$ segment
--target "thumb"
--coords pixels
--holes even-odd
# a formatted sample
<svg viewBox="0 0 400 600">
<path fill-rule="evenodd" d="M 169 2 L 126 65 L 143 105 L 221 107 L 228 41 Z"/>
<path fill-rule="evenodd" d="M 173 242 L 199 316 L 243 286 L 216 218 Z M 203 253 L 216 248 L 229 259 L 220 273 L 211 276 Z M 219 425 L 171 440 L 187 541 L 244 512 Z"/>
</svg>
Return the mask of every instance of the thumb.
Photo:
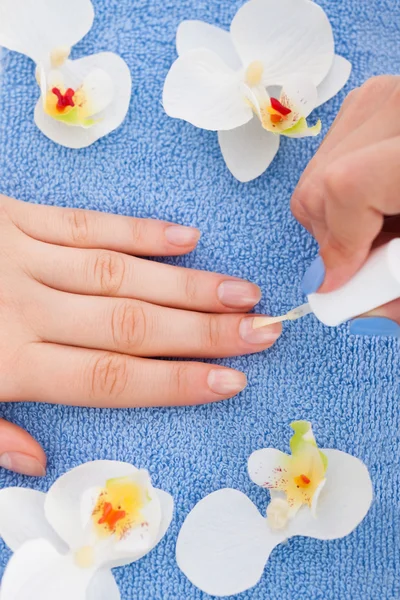
<svg viewBox="0 0 400 600">
<path fill-rule="evenodd" d="M 25 430 L 0 418 L 0 467 L 22 474 L 32 476 L 44 476 L 46 473 L 46 456 L 41 446 Z"/>
<path fill-rule="evenodd" d="M 400 298 L 399 298 L 360 317 L 352 321 L 350 325 L 350 333 L 355 335 L 395 337 L 400 338 Z"/>
<path fill-rule="evenodd" d="M 320 255 L 317 260 L 310 268 L 303 281 L 303 288 L 307 295 L 316 291 L 329 292 L 342 286 L 361 268 L 368 256 L 375 240 L 383 228 L 385 216 L 392 216 L 400 214 L 400 200 L 398 191 L 400 184 L 400 171 L 398 167 L 400 158 L 400 136 L 359 149 L 351 154 L 343 156 L 327 167 L 322 191 L 325 201 L 325 212 L 326 232 L 323 238 L 318 240 L 320 247 Z"/>
</svg>

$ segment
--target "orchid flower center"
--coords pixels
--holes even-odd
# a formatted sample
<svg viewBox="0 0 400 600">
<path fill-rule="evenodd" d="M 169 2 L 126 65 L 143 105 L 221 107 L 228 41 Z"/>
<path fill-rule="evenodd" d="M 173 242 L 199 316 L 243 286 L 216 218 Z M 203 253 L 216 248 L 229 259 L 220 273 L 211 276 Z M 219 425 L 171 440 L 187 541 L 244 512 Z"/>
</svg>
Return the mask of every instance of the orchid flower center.
<svg viewBox="0 0 400 600">
<path fill-rule="evenodd" d="M 305 475 L 304 474 L 300 474 L 300 475 L 294 478 L 295 483 L 298 488 L 306 488 L 310 485 L 311 481 L 311 479 Z"/>
<path fill-rule="evenodd" d="M 72 88 L 68 88 L 64 93 L 57 87 L 53 87 L 51 91 L 57 97 L 57 101 L 56 108 L 58 112 L 64 112 L 67 107 L 74 107 L 75 105 L 74 98 L 75 92 Z"/>
<path fill-rule="evenodd" d="M 69 87 L 66 89 L 61 83 L 52 87 L 45 96 L 44 109 L 47 114 L 54 119 L 72 125 L 91 126 L 95 121 L 91 117 L 91 103 L 82 87 L 75 89 Z"/>
<path fill-rule="evenodd" d="M 270 117 L 271 123 L 275 124 L 278 123 L 282 123 L 283 121 L 288 119 L 288 115 L 292 113 L 291 109 L 285 106 L 277 99 L 272 97 L 270 100 L 271 106 L 267 108 L 267 112 L 269 113 Z"/>
<path fill-rule="evenodd" d="M 100 493 L 92 514 L 92 520 L 96 534 L 101 539 L 108 538 L 114 536 L 119 540 L 126 536 L 132 528 L 139 525 L 144 526 L 146 525 L 142 518 L 142 511 L 149 499 L 144 488 L 137 483 L 133 482 L 129 477 L 123 478 L 112 479 L 106 482 L 106 486 Z"/>
<path fill-rule="evenodd" d="M 264 484 L 265 488 L 281 493 L 282 498 L 273 496 L 267 511 L 267 521 L 272 529 L 280 529 L 284 527 L 289 519 L 294 518 L 300 508 L 305 504 L 315 515 L 316 508 L 320 493 L 326 481 L 327 461 L 326 456 L 318 449 L 309 422 L 298 421 L 291 424 L 294 433 L 290 441 L 291 455 L 282 454 L 281 460 L 270 470 L 268 479 Z M 274 103 L 278 110 L 282 110 L 280 106 Z"/>
<path fill-rule="evenodd" d="M 299 117 L 294 113 L 291 107 L 288 98 L 283 93 L 280 99 L 269 97 L 265 85 L 262 80 L 263 78 L 264 67 L 262 61 L 253 61 L 247 68 L 245 74 L 245 95 L 247 104 L 250 106 L 256 116 L 258 116 L 264 129 L 276 133 L 280 133 L 292 127 Z"/>
<path fill-rule="evenodd" d="M 74 552 L 74 560 L 76 565 L 84 569 L 93 567 L 96 561 L 96 551 L 104 543 L 113 544 L 121 541 L 136 527 L 144 528 L 150 524 L 143 517 L 143 511 L 147 505 L 152 500 L 147 489 L 146 485 L 140 483 L 130 476 L 107 480 L 105 486 L 98 494 L 91 516 L 91 525 L 94 538 L 91 545 L 86 545 L 79 548 Z"/>
</svg>

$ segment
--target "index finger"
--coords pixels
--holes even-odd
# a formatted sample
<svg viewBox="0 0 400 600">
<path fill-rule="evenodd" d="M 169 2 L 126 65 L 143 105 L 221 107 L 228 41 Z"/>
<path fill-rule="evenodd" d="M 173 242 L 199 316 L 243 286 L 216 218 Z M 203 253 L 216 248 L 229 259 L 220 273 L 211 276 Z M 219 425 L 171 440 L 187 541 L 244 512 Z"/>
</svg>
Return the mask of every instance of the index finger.
<svg viewBox="0 0 400 600">
<path fill-rule="evenodd" d="M 0 203 L 6 210 L 9 217 L 18 228 L 30 237 L 40 241 L 63 246 L 97 249 L 105 249 L 143 256 L 168 256 L 184 254 L 191 251 L 196 245 L 200 236 L 199 230 L 195 228 L 157 220 L 138 218 L 79 209 L 37 205 L 15 200 L 1 196 Z"/>
</svg>

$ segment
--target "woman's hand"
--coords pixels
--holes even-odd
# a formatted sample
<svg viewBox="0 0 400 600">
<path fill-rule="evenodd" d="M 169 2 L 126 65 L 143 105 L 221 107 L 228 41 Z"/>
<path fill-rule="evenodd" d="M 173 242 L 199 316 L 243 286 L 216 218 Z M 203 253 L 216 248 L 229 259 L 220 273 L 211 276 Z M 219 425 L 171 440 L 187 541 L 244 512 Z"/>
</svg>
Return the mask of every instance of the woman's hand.
<svg viewBox="0 0 400 600">
<path fill-rule="evenodd" d="M 339 287 L 348 281 L 364 263 L 374 245 L 382 243 L 400 235 L 400 76 L 381 76 L 373 78 L 349 94 L 323 143 L 303 174 L 293 195 L 291 207 L 294 215 L 315 237 L 320 247 L 320 255 L 307 272 L 303 281 L 303 291 L 307 294 L 317 291 L 328 292 Z M 400 335 L 400 301 L 396 301 L 371 313 L 380 317 L 355 320 L 352 325 L 352 333 Z"/>
<path fill-rule="evenodd" d="M 175 267 L 139 258 L 131 255 L 160 256 L 185 254 L 197 245 L 199 230 L 154 220 L 144 220 L 93 212 L 31 205 L 0 196 L 0 401 L 39 401 L 101 407 L 123 407 L 197 404 L 225 399 L 239 393 L 246 385 L 246 375 L 234 370 L 202 362 L 166 361 L 150 357 L 185 357 L 214 358 L 256 352 L 270 347 L 282 331 L 279 326 L 252 330 L 253 317 L 244 315 L 260 300 L 260 291 L 256 285 L 232 277 Z M 44 474 L 46 461 L 43 450 L 27 433 L 5 421 L 0 421 L 0 466 L 35 476 Z"/>
</svg>

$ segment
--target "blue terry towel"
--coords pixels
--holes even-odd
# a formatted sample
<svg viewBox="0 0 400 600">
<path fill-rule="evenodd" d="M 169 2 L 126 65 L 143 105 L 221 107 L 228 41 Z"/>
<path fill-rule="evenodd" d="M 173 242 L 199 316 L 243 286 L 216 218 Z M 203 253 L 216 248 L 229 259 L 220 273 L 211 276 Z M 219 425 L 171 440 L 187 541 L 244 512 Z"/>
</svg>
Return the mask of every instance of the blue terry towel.
<svg viewBox="0 0 400 600">
<path fill-rule="evenodd" d="M 312 421 L 320 447 L 334 447 L 353 454 L 366 462 L 374 482 L 375 498 L 371 511 L 360 527 L 345 540 L 329 542 L 297 538 L 274 550 L 259 586 L 239 596 L 244 600 L 398 600 L 400 596 L 400 490 L 399 347 L 397 341 L 382 339 L 359 339 L 349 336 L 347 325 L 329 330 L 311 316 L 284 327 L 284 334 L 273 349 L 262 354 L 220 361 L 248 373 L 249 385 L 240 396 L 219 404 L 179 409 L 93 410 L 52 405 L 2 404 L 0 415 L 26 428 L 41 442 L 49 458 L 48 476 L 42 482 L 0 471 L 0 486 L 32 486 L 45 491 L 61 473 L 87 460 L 106 458 L 124 460 L 149 469 L 156 485 L 174 494 L 177 513 L 163 543 L 138 563 L 115 571 L 124 600 L 196 600 L 210 598 L 192 586 L 176 566 L 174 552 L 177 533 L 190 509 L 204 496 L 226 485 L 243 490 L 263 511 L 269 495 L 250 482 L 246 470 L 247 458 L 254 449 L 270 446 L 288 450 L 289 422 L 299 418 Z M 169 261 L 179 265 L 220 271 L 252 280 L 261 286 L 264 296 L 257 309 L 277 315 L 301 302 L 300 278 L 318 250 L 315 242 L 290 215 L 288 199 L 301 173 L 322 139 L 283 140 L 280 151 L 267 173 L 250 184 L 239 184 L 229 173 L 220 154 L 216 135 L 166 117 L 160 103 L 163 80 L 175 56 L 174 38 L 179 21 L 192 17 L 227 27 L 243 0 L 95 0 L 96 17 L 93 29 L 74 50 L 75 57 L 109 49 L 122 55 L 132 70 L 134 89 L 128 117 L 118 130 L 87 149 L 76 151 L 58 147 L 44 137 L 33 124 L 34 66 L 26 57 L 4 51 L 2 58 L 3 73 L 0 94 L 0 192 L 31 202 L 72 206 L 170 220 L 201 227 L 202 236 L 198 249 L 190 256 Z M 396 73 L 400 63 L 400 4 L 398 0 L 320 0 L 333 25 L 337 52 L 351 60 L 354 70 L 345 90 L 317 111 L 326 132 L 348 91 L 378 73 Z M 0 568 L 5 567 L 10 552 L 0 545 Z"/>
</svg>

